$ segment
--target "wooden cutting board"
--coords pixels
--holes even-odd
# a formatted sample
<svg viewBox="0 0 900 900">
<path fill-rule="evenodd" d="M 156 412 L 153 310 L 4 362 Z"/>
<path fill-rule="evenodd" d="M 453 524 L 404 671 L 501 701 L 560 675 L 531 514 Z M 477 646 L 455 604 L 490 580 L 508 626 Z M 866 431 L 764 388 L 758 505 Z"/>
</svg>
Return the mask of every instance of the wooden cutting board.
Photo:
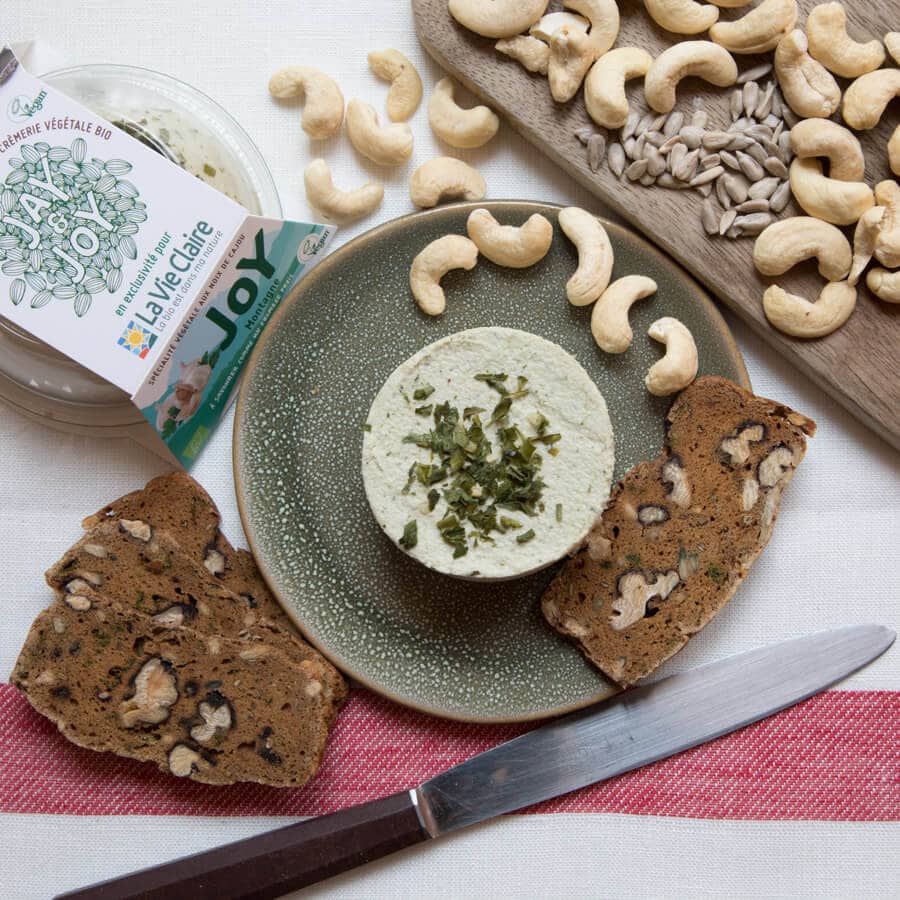
<svg viewBox="0 0 900 900">
<path fill-rule="evenodd" d="M 697 191 L 677 191 L 618 180 L 604 163 L 595 175 L 587 165 L 585 149 L 574 136 L 576 129 L 590 124 L 581 94 L 564 106 L 551 100 L 546 78 L 528 73 L 521 65 L 493 50 L 494 41 L 476 35 L 459 26 L 448 13 L 446 0 L 412 0 L 418 36 L 431 56 L 468 89 L 496 110 L 510 125 L 616 212 L 674 257 L 768 342 L 883 438 L 900 449 L 900 306 L 878 302 L 862 284 L 855 313 L 841 329 L 825 338 L 809 341 L 790 338 L 770 327 L 763 313 L 761 299 L 768 282 L 757 274 L 751 260 L 753 239 L 707 238 L 698 221 L 702 199 Z M 637 1 L 619 2 L 623 22 L 616 46 L 639 45 L 655 55 L 679 38 L 656 26 Z M 886 144 L 899 119 L 900 102 L 894 100 L 877 129 L 859 134 L 866 157 L 866 181 L 871 184 L 890 176 L 886 158 Z M 900 27 L 896 3 L 855 1 L 847 4 L 852 35 L 880 36 Z M 681 83 L 677 108 L 690 111 L 692 97 L 702 95 L 712 123 L 728 124 L 729 89 L 719 90 L 693 78 Z M 776 281 L 788 290 L 813 299 L 824 286 L 812 263 L 805 263 Z M 736 56 L 740 71 L 761 62 L 762 57 Z M 629 98 L 642 102 L 641 81 L 629 82 Z M 720 19 L 736 18 L 747 9 L 722 9 Z M 816 0 L 800 0 L 801 22 Z M 793 201 L 781 216 L 803 214 Z M 522 172 L 522 196 L 528 194 L 528 175 Z M 851 242 L 853 229 L 845 229 Z"/>
</svg>

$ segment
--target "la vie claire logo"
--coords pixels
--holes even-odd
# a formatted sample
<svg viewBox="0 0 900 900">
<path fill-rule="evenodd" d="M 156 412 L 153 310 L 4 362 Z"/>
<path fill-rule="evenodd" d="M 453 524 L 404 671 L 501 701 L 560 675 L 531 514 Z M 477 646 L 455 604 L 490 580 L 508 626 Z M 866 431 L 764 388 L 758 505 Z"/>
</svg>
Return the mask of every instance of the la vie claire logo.
<svg viewBox="0 0 900 900">
<path fill-rule="evenodd" d="M 19 95 L 12 98 L 7 107 L 7 116 L 10 121 L 19 124 L 26 122 L 37 114 L 42 108 L 47 95 L 46 90 L 41 90 L 36 97 L 30 98 L 26 95 Z"/>
</svg>

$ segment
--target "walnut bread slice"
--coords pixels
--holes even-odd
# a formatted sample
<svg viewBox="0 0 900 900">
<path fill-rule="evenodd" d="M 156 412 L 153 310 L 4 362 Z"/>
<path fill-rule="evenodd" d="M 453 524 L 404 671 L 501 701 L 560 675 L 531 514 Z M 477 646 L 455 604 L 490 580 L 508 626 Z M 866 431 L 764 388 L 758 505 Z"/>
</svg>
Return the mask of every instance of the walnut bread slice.
<svg viewBox="0 0 900 900">
<path fill-rule="evenodd" d="M 644 677 L 679 650 L 724 607 L 771 536 L 782 493 L 804 455 L 807 436 L 813 436 L 816 423 L 780 404 L 758 397 L 725 379 L 703 376 L 678 395 L 667 416 L 667 442 L 657 459 L 634 466 L 614 488 L 607 508 L 589 536 L 586 548 L 564 565 L 541 599 L 544 616 L 555 629 L 578 642 L 585 655 L 614 681 L 627 686 Z"/>
<path fill-rule="evenodd" d="M 160 626 L 173 628 L 187 626 L 215 638 L 261 640 L 276 647 L 295 663 L 310 662 L 319 672 L 330 697 L 339 705 L 346 695 L 346 684 L 335 668 L 312 647 L 268 619 L 243 595 L 236 594 L 223 587 L 202 564 L 187 556 L 167 532 L 155 529 L 143 520 L 114 519 L 102 522 L 91 529 L 46 573 L 47 582 L 69 606 L 77 609 L 90 601 L 90 591 L 94 589 L 109 599 L 149 616 Z"/>
<path fill-rule="evenodd" d="M 166 773 L 216 785 L 247 781 L 276 786 L 300 786 L 318 771 L 333 717 L 333 705 L 314 661 L 292 664 L 283 653 L 266 643 L 218 638 L 217 653 L 209 653 L 210 637 L 185 627 L 167 628 L 141 613 L 93 593 L 81 609 L 59 600 L 36 618 L 10 678 L 36 710 L 53 721 L 68 740 L 87 748 L 154 763 Z"/>
</svg>

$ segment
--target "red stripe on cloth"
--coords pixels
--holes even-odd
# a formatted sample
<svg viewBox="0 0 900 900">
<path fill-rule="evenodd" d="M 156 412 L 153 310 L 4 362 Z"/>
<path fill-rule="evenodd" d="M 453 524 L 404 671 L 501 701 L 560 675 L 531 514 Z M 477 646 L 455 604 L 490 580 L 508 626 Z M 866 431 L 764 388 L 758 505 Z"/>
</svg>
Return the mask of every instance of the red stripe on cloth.
<svg viewBox="0 0 900 900">
<path fill-rule="evenodd" d="M 319 775 L 303 789 L 273 789 L 253 784 L 213 787 L 166 776 L 152 766 L 86 750 L 70 744 L 9 685 L 0 685 L 0 812 L 87 815 L 302 816 L 322 814 L 408 788 L 465 759 L 528 730 L 529 726 L 479 726 L 440 720 L 403 708 L 364 690 L 356 689 L 340 717 Z M 900 820 L 900 691 L 834 691 L 821 694 L 776 716 L 682 754 L 529 809 L 531 813 L 598 812 L 726 819 Z"/>
</svg>

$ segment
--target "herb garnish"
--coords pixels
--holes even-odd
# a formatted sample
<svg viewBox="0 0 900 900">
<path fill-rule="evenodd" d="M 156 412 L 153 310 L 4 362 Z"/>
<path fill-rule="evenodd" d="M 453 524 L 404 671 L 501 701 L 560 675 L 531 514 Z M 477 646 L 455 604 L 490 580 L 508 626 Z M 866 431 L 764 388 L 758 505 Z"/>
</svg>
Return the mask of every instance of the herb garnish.
<svg viewBox="0 0 900 900">
<path fill-rule="evenodd" d="M 412 520 L 405 525 L 403 533 L 399 541 L 399 545 L 405 549 L 409 550 L 415 547 L 417 543 L 417 522 Z"/>
<path fill-rule="evenodd" d="M 430 488 L 427 495 L 429 512 L 434 511 L 442 499 L 446 505 L 436 524 L 442 538 L 453 550 L 454 559 L 468 553 L 469 542 L 493 542 L 492 531 L 502 533 L 523 527 L 518 519 L 500 514 L 498 510 L 511 510 L 533 518 L 544 509 L 541 499 L 545 484 L 540 476 L 542 457 L 536 446 L 543 444 L 555 455 L 560 434 L 548 432 L 549 422 L 540 412 L 527 418 L 534 434 L 526 435 L 519 424 L 509 422 L 513 402 L 529 395 L 527 377 L 517 376 L 515 389 L 510 389 L 508 373 L 483 373 L 473 376 L 501 395 L 486 424 L 498 426 L 494 444 L 486 435 L 481 416 L 487 411 L 480 407 L 464 407 L 462 415 L 447 402 L 416 407 L 417 415 L 433 417 L 433 426 L 430 430 L 406 435 L 403 440 L 431 453 L 429 463 L 412 463 L 403 493 L 408 493 L 416 482 Z M 436 389 L 424 384 L 413 391 L 414 400 L 424 400 Z M 536 537 L 534 529 L 516 536 L 517 543 L 524 544 Z M 406 526 L 401 546 L 407 547 L 405 541 L 412 522 Z M 561 506 L 557 506 L 557 520 L 561 522 Z"/>
</svg>

